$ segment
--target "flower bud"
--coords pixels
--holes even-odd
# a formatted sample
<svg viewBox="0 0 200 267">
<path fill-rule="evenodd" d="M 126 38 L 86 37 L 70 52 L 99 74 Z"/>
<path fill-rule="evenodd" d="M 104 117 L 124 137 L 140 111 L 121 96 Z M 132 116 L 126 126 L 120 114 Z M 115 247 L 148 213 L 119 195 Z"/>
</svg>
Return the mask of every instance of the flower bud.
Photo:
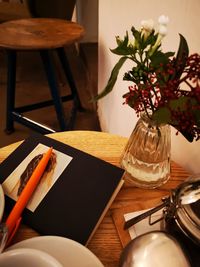
<svg viewBox="0 0 200 267">
<path fill-rule="evenodd" d="M 135 39 L 131 39 L 133 40 L 128 40 L 128 45 L 127 46 L 134 48 L 135 47 L 135 43 L 136 43 Z"/>
<path fill-rule="evenodd" d="M 141 23 L 142 27 L 141 34 L 142 37 L 143 35 L 144 39 L 148 39 L 147 38 L 152 31 L 154 26 L 154 21 L 151 19 L 147 20 L 142 20 Z"/>
<path fill-rule="evenodd" d="M 147 20 L 143 20 L 141 21 L 142 29 L 143 29 L 150 32 L 153 30 L 154 25 L 154 21 L 151 19 Z"/>
<path fill-rule="evenodd" d="M 161 15 L 158 19 L 159 24 L 163 25 L 167 25 L 169 22 L 169 17 L 164 15 Z"/>
<path fill-rule="evenodd" d="M 118 46 L 119 45 L 124 41 L 118 36 L 116 36 L 116 40 Z"/>
<path fill-rule="evenodd" d="M 163 38 L 167 33 L 167 27 L 164 25 L 160 25 L 159 28 L 158 32 Z"/>
</svg>

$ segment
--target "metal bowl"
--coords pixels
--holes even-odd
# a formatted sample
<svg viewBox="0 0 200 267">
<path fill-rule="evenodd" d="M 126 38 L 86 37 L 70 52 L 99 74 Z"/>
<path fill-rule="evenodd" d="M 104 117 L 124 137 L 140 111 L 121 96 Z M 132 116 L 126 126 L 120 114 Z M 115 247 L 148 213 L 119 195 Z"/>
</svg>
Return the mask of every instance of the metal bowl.
<svg viewBox="0 0 200 267">
<path fill-rule="evenodd" d="M 166 233 L 161 231 L 154 231 L 147 233 L 137 237 L 131 241 L 124 249 L 122 253 L 120 258 L 119 267 L 141 267 L 139 266 L 146 267 L 179 267 L 177 266 L 185 267 L 189 267 L 191 266 L 188 259 L 185 254 L 178 242 L 173 237 Z"/>
</svg>

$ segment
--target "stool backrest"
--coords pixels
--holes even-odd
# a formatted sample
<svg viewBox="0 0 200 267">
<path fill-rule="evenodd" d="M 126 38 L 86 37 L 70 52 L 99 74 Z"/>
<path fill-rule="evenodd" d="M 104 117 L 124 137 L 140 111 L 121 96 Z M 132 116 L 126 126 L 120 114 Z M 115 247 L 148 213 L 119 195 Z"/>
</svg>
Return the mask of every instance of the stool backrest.
<svg viewBox="0 0 200 267">
<path fill-rule="evenodd" d="M 29 8 L 27 5 L 26 0 L 23 1 L 13 2 L 9 0 L 5 1 L 1 1 L 0 4 L 0 23 L 6 21 L 18 19 L 31 17 L 30 10 L 29 12 Z"/>
<path fill-rule="evenodd" d="M 33 17 L 54 18 L 58 18 L 62 19 L 71 20 L 76 2 L 76 0 L 26 0 L 28 4 L 29 8 L 30 11 Z"/>
</svg>

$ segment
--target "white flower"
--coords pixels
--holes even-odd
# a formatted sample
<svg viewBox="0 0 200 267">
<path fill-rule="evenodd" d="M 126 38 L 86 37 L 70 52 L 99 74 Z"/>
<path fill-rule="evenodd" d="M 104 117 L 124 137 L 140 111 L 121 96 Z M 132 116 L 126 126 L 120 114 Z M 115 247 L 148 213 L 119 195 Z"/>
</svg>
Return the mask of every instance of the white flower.
<svg viewBox="0 0 200 267">
<path fill-rule="evenodd" d="M 169 20 L 167 16 L 166 18 L 163 14 L 163 16 L 160 16 L 159 21 L 160 23 L 158 31 L 158 36 L 156 41 L 154 45 L 150 48 L 149 53 L 149 54 L 151 57 L 157 48 L 161 43 L 161 41 L 167 33 L 167 27 L 166 25 Z"/>
<path fill-rule="evenodd" d="M 141 34 L 142 37 L 143 35 L 144 39 L 148 39 L 147 38 L 150 34 L 152 31 L 154 27 L 154 21 L 151 19 L 147 20 L 142 20 L 141 23 L 142 27 Z"/>
<path fill-rule="evenodd" d="M 142 29 L 147 30 L 145 31 L 151 32 L 153 29 L 154 25 L 154 21 L 151 19 L 147 20 L 143 20 L 141 21 Z"/>
<path fill-rule="evenodd" d="M 167 25 L 169 22 L 169 17 L 164 15 L 161 15 L 158 19 L 159 24 L 163 25 Z"/>
<path fill-rule="evenodd" d="M 163 38 L 167 33 L 167 27 L 164 25 L 160 25 L 159 28 L 158 32 Z"/>
</svg>

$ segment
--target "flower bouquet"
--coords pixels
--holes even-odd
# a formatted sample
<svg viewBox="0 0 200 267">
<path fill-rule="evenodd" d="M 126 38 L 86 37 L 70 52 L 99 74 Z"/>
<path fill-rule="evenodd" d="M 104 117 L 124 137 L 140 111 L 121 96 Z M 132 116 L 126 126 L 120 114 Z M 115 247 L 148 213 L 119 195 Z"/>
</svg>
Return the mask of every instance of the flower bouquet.
<svg viewBox="0 0 200 267">
<path fill-rule="evenodd" d="M 113 69 L 105 89 L 94 99 L 97 100 L 108 94 L 113 88 L 117 79 L 119 71 L 123 65 L 128 59 L 133 62 L 133 68 L 124 74 L 123 79 L 131 82 L 127 92 L 123 96 L 125 103 L 135 110 L 138 116 L 145 111 L 147 116 L 159 123 L 163 123 L 168 124 L 174 127 L 183 134 L 186 139 L 191 142 L 200 138 L 200 54 L 195 54 L 189 55 L 189 51 L 187 43 L 184 37 L 180 33 L 180 41 L 178 51 L 175 56 L 175 52 L 162 52 L 161 46 L 161 42 L 167 31 L 168 17 L 163 15 L 159 17 L 159 27 L 156 33 L 153 21 L 151 20 L 141 22 L 142 27 L 139 31 L 132 27 L 131 31 L 134 39 L 130 39 L 127 31 L 123 40 L 116 36 L 117 47 L 110 51 L 121 57 Z"/>
<path fill-rule="evenodd" d="M 116 82 L 120 69 L 127 60 L 130 60 L 133 64 L 131 69 L 124 73 L 123 80 L 130 81 L 128 91 L 123 95 L 124 103 L 133 108 L 139 117 L 140 117 L 125 149 L 121 162 L 122 167 L 126 170 L 127 175 L 137 186 L 149 188 L 154 188 L 160 186 L 170 178 L 170 125 L 177 129 L 177 133 L 181 132 L 188 141 L 199 140 L 200 136 L 200 54 L 195 54 L 189 55 L 188 43 L 180 33 L 180 41 L 177 53 L 173 52 L 162 52 L 162 40 L 167 32 L 168 17 L 163 15 L 158 18 L 159 26 L 157 32 L 154 28 L 154 23 L 152 20 L 142 21 L 140 31 L 132 27 L 131 30 L 133 37 L 129 38 L 128 31 L 123 39 L 116 37 L 117 47 L 111 50 L 111 52 L 121 57 L 113 69 L 107 84 L 103 91 L 94 99 L 97 100 L 107 95 L 113 88 Z"/>
</svg>

